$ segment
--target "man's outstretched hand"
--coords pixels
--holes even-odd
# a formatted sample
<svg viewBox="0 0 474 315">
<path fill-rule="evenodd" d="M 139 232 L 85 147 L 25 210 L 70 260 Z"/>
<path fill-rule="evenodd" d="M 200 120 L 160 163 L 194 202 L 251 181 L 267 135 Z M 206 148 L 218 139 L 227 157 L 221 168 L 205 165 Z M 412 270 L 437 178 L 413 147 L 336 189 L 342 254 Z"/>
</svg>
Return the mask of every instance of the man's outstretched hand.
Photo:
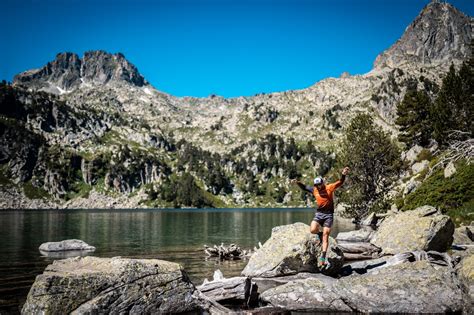
<svg viewBox="0 0 474 315">
<path fill-rule="evenodd" d="M 348 175 L 350 171 L 350 168 L 349 167 L 345 167 L 342 171 L 342 175 Z"/>
<path fill-rule="evenodd" d="M 298 182 L 298 180 L 296 179 L 291 179 L 290 182 L 292 184 L 297 184 Z"/>
</svg>

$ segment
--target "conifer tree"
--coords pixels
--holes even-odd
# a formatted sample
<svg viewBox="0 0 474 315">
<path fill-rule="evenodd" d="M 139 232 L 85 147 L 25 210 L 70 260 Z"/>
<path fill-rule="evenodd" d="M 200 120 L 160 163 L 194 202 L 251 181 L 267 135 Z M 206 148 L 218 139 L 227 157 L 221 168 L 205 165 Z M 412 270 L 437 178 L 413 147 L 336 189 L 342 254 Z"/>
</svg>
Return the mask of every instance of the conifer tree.
<svg viewBox="0 0 474 315">
<path fill-rule="evenodd" d="M 399 150 L 387 133 L 386 133 L 378 126 L 374 124 L 372 117 L 367 114 L 359 114 L 351 121 L 344 134 L 339 161 L 339 165 L 348 166 L 351 168 L 350 182 L 348 186 L 348 190 L 342 195 L 342 200 L 349 204 L 349 210 L 353 216 L 357 219 L 361 218 L 371 211 L 385 210 L 386 202 L 385 197 L 393 181 L 399 172 L 401 164 Z"/>
<path fill-rule="evenodd" d="M 403 100 L 397 107 L 397 114 L 398 116 L 395 122 L 400 126 L 400 133 L 398 137 L 399 141 L 406 143 L 410 147 L 414 145 L 419 145 L 424 146 L 428 144 L 431 136 L 432 130 L 429 120 L 430 119 L 429 115 L 432 105 L 428 96 L 425 91 L 409 90 L 405 95 Z"/>
<path fill-rule="evenodd" d="M 458 128 L 455 115 L 457 111 L 456 108 L 461 103 L 462 93 L 462 86 L 460 77 L 456 73 L 454 65 L 451 65 L 450 69 L 446 76 L 443 80 L 441 89 L 435 101 L 431 114 L 433 126 L 433 138 L 441 145 L 445 145 L 448 141 L 447 137 L 452 130 L 458 130 Z"/>
</svg>

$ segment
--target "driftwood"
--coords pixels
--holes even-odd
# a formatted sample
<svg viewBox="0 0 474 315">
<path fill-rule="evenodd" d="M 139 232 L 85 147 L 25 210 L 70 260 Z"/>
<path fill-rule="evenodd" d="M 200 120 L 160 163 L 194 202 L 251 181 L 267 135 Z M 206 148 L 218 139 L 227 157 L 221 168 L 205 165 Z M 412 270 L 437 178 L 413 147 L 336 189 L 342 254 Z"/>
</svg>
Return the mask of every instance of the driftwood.
<svg viewBox="0 0 474 315">
<path fill-rule="evenodd" d="M 459 259 L 453 258 L 448 254 L 434 251 L 413 251 L 397 254 L 390 257 L 386 256 L 376 259 L 351 263 L 345 266 L 341 271 L 341 276 L 347 276 L 355 272 L 359 274 L 364 274 L 371 271 L 396 265 L 406 263 L 417 261 L 426 260 L 435 265 L 450 267 L 454 267 L 459 261 Z"/>
<path fill-rule="evenodd" d="M 248 277 L 232 277 L 234 278 L 222 279 L 216 279 L 210 282 L 205 282 L 197 288 L 200 292 L 212 300 L 216 301 L 223 304 L 238 304 L 253 305 L 257 300 L 257 285 Z"/>
<path fill-rule="evenodd" d="M 437 168 L 444 167 L 450 162 L 455 162 L 461 159 L 467 160 L 467 164 L 471 164 L 474 159 L 474 139 L 470 137 L 468 132 L 464 132 L 456 130 L 452 130 L 448 136 L 450 145 L 446 152 L 441 155 L 438 162 L 432 167 L 428 169 L 427 177 L 431 176 Z M 467 137 L 469 139 L 464 139 Z"/>
<path fill-rule="evenodd" d="M 232 312 L 233 311 L 225 307 L 216 301 L 206 296 L 206 295 L 199 291 L 197 291 L 198 293 L 198 298 L 208 303 L 209 305 L 209 311 L 208 309 L 209 314 L 231 314 Z"/>
<path fill-rule="evenodd" d="M 219 246 L 215 245 L 211 247 L 204 245 L 204 250 L 208 257 L 217 257 L 221 260 L 229 260 L 240 259 L 244 257 L 247 257 L 251 255 L 251 251 L 243 250 L 238 246 L 234 244 L 230 244 L 229 246 L 225 246 L 222 242 Z"/>
</svg>

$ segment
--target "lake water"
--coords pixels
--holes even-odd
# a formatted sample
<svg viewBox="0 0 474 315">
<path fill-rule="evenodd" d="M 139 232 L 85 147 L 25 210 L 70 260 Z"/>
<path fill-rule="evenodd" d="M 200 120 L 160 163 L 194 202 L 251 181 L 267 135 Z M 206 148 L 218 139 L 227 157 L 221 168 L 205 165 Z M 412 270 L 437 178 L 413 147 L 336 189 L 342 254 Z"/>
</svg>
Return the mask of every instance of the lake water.
<svg viewBox="0 0 474 315">
<path fill-rule="evenodd" d="M 52 210 L 0 211 L 0 314 L 18 313 L 36 276 L 55 259 L 42 256 L 37 249 L 44 242 L 68 239 L 80 239 L 97 248 L 91 255 L 101 257 L 110 257 L 155 258 L 181 263 L 195 285 L 201 284 L 204 278 L 212 279 L 213 271 L 220 268 L 226 278 L 240 274 L 247 262 L 243 260 L 220 262 L 214 259 L 207 259 L 203 249 L 205 244 L 209 245 L 234 243 L 245 249 L 253 249 L 259 242 L 264 243 L 270 236 L 273 227 L 298 222 L 310 223 L 314 211 L 310 209 L 234 209 L 152 210 L 72 210 L 64 211 Z M 331 235 L 335 236 L 339 232 L 354 229 L 352 224 L 336 219 Z"/>
</svg>

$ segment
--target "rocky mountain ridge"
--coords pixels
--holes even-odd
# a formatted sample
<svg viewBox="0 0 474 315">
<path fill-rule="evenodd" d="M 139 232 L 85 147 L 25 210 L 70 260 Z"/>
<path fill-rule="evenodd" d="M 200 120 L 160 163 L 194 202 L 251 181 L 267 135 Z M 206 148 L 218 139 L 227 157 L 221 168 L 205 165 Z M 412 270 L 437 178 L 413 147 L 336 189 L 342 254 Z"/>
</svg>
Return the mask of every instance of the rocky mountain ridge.
<svg viewBox="0 0 474 315">
<path fill-rule="evenodd" d="M 213 200 L 212 206 L 234 205 L 243 206 L 304 205 L 305 201 L 287 183 L 288 177 L 324 174 L 331 166 L 337 151 L 337 140 L 345 126 L 359 112 L 370 112 L 377 123 L 395 136 L 398 128 L 394 125 L 396 108 L 408 88 L 416 87 L 434 97 L 443 77 L 451 63 L 457 66 L 472 54 L 472 26 L 464 22 L 472 20 L 448 4 L 433 2 L 428 5 L 407 29 L 401 39 L 377 58 L 374 69 L 367 74 L 325 79 L 306 89 L 227 99 L 213 95 L 206 98 L 177 97 L 155 90 L 122 54 L 109 54 L 103 51 L 87 52 L 82 59 L 71 53 L 58 54 L 55 60 L 40 69 L 27 71 L 16 76 L 12 85 L 2 87 L 2 101 L 8 104 L 1 113 L 2 160 L 2 176 L 9 185 L 26 183 L 34 191 L 39 189 L 56 198 L 56 202 L 72 207 L 86 203 L 80 197 L 94 196 L 89 205 L 104 204 L 96 198 L 122 200 L 117 204 L 107 201 L 112 207 L 136 206 L 143 201 L 154 206 L 153 199 L 161 200 L 164 206 L 180 206 L 171 200 L 188 197 L 173 194 L 173 187 L 189 185 L 205 193 L 195 197 L 195 202 L 209 206 L 203 200 Z M 134 197 L 145 193 L 152 199 L 146 200 Z M 123 195 L 133 197 L 133 206 Z M 15 204 L 4 202 L 3 207 Z M 187 178 L 191 183 L 179 182 Z M 428 36 L 430 40 L 419 40 Z"/>
<path fill-rule="evenodd" d="M 79 58 L 77 54 L 69 52 L 58 53 L 54 61 L 47 63 L 44 67 L 23 72 L 14 77 L 14 82 L 26 85 L 33 88 L 43 90 L 55 94 L 61 94 L 84 86 L 93 85 L 103 85 L 118 81 L 122 81 L 137 86 L 144 86 L 149 84 L 140 73 L 135 66 L 126 60 L 124 55 L 120 53 L 114 54 L 110 54 L 102 50 L 85 52 L 83 58 Z"/>
</svg>

